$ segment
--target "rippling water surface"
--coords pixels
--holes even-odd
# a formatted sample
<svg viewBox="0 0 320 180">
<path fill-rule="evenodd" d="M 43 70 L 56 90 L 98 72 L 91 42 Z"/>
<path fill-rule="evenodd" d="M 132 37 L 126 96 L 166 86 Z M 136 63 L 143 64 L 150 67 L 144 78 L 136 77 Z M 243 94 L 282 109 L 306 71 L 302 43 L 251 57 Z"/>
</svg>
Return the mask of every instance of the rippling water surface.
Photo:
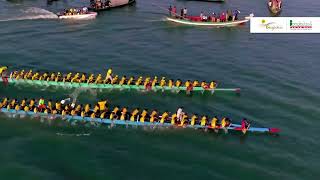
<svg viewBox="0 0 320 180">
<path fill-rule="evenodd" d="M 180 105 L 184 106 L 186 111 L 202 114 L 216 114 L 238 120 L 244 117 L 251 118 L 256 126 L 279 127 L 282 131 L 280 137 L 272 137 L 261 135 L 250 135 L 244 138 L 237 135 L 217 135 L 190 130 L 157 130 L 125 129 L 119 128 L 111 130 L 105 127 L 93 128 L 66 125 L 56 122 L 50 126 L 35 119 L 8 118 L 1 114 L 0 129 L 0 146 L 2 150 L 0 157 L 0 179 L 166 179 L 272 179 L 318 179 L 320 165 L 319 148 L 320 84 L 319 86 L 320 64 L 318 60 L 320 43 L 318 35 L 300 34 L 281 35 L 269 34 L 265 35 L 249 33 L 249 27 L 215 29 L 179 26 L 164 21 L 165 13 L 159 6 L 166 7 L 169 3 L 182 7 L 187 6 L 190 14 L 198 14 L 202 11 L 208 12 L 217 12 L 229 8 L 239 8 L 243 17 L 252 12 L 258 16 L 269 16 L 265 1 L 229 0 L 223 4 L 189 1 L 171 1 L 139 0 L 135 5 L 102 13 L 94 21 L 74 22 L 57 20 L 53 14 L 67 7 L 87 5 L 84 1 L 62 0 L 49 5 L 44 1 L 36 0 L 5 1 L 0 0 L 0 64 L 16 69 L 28 69 L 65 72 L 72 71 L 102 73 L 111 66 L 116 73 L 130 75 L 153 75 L 170 77 L 176 79 L 218 80 L 221 87 L 239 87 L 243 90 L 240 96 L 223 93 L 212 96 L 206 95 L 195 95 L 190 97 L 180 94 L 145 93 L 120 91 L 104 92 L 75 91 L 71 89 L 64 89 L 22 86 L 0 87 L 0 96 L 18 97 L 18 98 L 43 96 L 47 98 L 60 99 L 72 95 L 82 102 L 94 102 L 101 98 L 108 98 L 114 104 L 174 111 Z M 318 8 L 320 1 L 310 0 L 302 1 L 285 1 L 282 16 L 319 16 Z M 87 133 L 90 136 L 75 136 Z"/>
</svg>

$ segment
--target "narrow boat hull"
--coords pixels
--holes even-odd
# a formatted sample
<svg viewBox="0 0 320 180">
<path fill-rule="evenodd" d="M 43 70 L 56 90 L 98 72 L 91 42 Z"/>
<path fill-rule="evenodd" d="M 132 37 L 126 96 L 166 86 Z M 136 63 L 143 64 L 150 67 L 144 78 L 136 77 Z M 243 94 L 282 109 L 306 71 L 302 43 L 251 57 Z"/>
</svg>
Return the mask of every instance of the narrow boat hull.
<svg viewBox="0 0 320 180">
<path fill-rule="evenodd" d="M 129 90 L 131 89 L 144 91 L 146 90 L 144 86 L 142 85 L 122 85 L 114 84 L 116 85 L 108 84 L 103 84 L 87 83 L 83 83 L 61 82 L 52 81 L 34 80 L 26 80 L 22 79 L 16 80 L 17 79 L 8 78 L 8 83 L 11 84 L 22 84 L 29 85 L 50 86 L 58 86 L 63 87 L 78 88 L 82 88 L 103 89 L 119 89 L 123 90 L 125 89 Z M 193 91 L 203 92 L 207 91 L 212 93 L 217 92 L 231 92 L 240 93 L 240 88 L 221 88 L 209 89 L 205 89 L 201 87 L 195 87 L 194 86 Z M 171 88 L 167 86 L 163 87 L 159 86 L 155 86 L 152 90 L 157 91 L 173 91 L 175 92 L 186 91 L 186 87 L 171 87 Z M 0 77 L 0 82 L 3 81 L 2 77 L 1 79 Z"/>
<path fill-rule="evenodd" d="M 161 123 L 157 122 L 153 123 L 147 122 L 132 121 L 126 120 L 113 120 L 107 119 L 95 118 L 76 116 L 72 116 L 68 115 L 64 116 L 57 114 L 56 113 L 55 118 L 60 118 L 65 119 L 70 122 L 74 121 L 87 122 L 92 122 L 104 124 L 109 124 L 127 126 L 148 126 L 152 127 L 156 126 L 161 127 L 183 128 L 202 129 L 223 130 L 223 128 L 219 127 L 214 128 L 210 126 L 193 125 L 187 125 L 183 126 L 173 125 L 170 123 Z M 5 108 L 1 108 L 0 111 L 6 114 L 10 114 L 27 115 L 35 117 L 36 116 L 46 117 L 50 118 L 54 115 L 42 113 L 35 113 L 31 111 L 27 112 L 20 110 L 19 111 L 13 110 L 9 110 Z M 260 133 L 277 134 L 279 133 L 279 129 L 275 128 L 268 128 L 250 127 L 247 131 L 247 132 L 254 133 Z M 241 125 L 237 124 L 231 124 L 230 126 L 226 128 L 229 131 L 242 132 Z"/>
<path fill-rule="evenodd" d="M 174 18 L 170 17 L 167 17 L 166 19 L 171 22 L 172 22 L 185 25 L 198 26 L 216 27 L 231 27 L 238 26 L 244 24 L 250 20 L 249 18 L 246 18 L 242 20 L 231 21 L 225 22 L 208 22 L 194 21 L 183 19 Z"/>
</svg>

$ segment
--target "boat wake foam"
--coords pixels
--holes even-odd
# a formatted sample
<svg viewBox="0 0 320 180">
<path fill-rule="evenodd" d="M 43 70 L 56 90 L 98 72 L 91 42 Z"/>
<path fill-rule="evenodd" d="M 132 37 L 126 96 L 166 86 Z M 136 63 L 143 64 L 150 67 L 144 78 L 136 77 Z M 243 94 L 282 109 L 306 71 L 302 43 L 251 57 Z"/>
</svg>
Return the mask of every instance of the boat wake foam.
<svg viewBox="0 0 320 180">
<path fill-rule="evenodd" d="M 3 19 L 0 19 L 0 22 L 11 21 L 29 20 L 46 19 L 58 19 L 58 16 L 54 13 L 44 9 L 35 7 L 33 7 L 29 8 L 20 10 L 21 13 L 18 14 L 22 14 L 16 17 Z"/>
</svg>

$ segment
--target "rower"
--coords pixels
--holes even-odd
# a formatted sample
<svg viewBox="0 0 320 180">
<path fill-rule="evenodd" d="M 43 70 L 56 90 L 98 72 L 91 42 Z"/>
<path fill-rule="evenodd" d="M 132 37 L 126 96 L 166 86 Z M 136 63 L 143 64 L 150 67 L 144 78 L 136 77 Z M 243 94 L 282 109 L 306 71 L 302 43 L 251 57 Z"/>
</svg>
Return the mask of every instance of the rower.
<svg viewBox="0 0 320 180">
<path fill-rule="evenodd" d="M 96 79 L 95 83 L 98 84 L 102 83 L 102 75 L 100 74 L 99 73 Z"/>
<path fill-rule="evenodd" d="M 250 125 L 246 118 L 242 119 L 241 124 L 241 128 L 244 135 L 248 129 L 249 129 Z"/>
<path fill-rule="evenodd" d="M 175 112 L 173 115 L 172 113 L 171 120 L 171 125 L 174 125 L 176 123 L 177 119 L 177 115 Z"/>
<path fill-rule="evenodd" d="M 2 74 L 9 68 L 7 66 L 3 66 L 1 67 L 0 68 L 0 76 L 4 75 Z"/>
<path fill-rule="evenodd" d="M 131 85 L 132 81 L 133 83 L 134 78 L 135 77 L 131 76 L 128 81 L 127 84 L 127 85 Z"/>
<path fill-rule="evenodd" d="M 114 120 L 115 113 L 113 112 L 111 112 L 109 118 L 110 120 Z"/>
<path fill-rule="evenodd" d="M 118 79 L 118 75 L 117 75 L 112 79 L 111 83 L 112 85 L 117 83 Z"/>
<path fill-rule="evenodd" d="M 207 120 L 207 116 L 203 116 L 201 119 L 200 124 L 202 126 L 206 126 Z"/>
<path fill-rule="evenodd" d="M 176 87 L 180 87 L 181 85 L 181 81 L 182 80 L 178 79 L 175 84 Z"/>
<path fill-rule="evenodd" d="M 87 115 L 90 111 L 91 105 L 90 104 L 86 104 L 84 110 Z"/>
<path fill-rule="evenodd" d="M 46 108 L 45 103 L 45 101 L 43 97 L 41 97 L 38 104 L 38 107 L 40 110 L 41 111 Z"/>
<path fill-rule="evenodd" d="M 140 121 L 142 123 L 146 122 L 145 121 L 145 119 L 148 113 L 146 109 L 144 109 L 141 114 Z"/>
<path fill-rule="evenodd" d="M 119 84 L 120 85 L 121 85 L 125 84 L 126 80 L 126 76 L 123 76 L 120 81 Z"/>
<path fill-rule="evenodd" d="M 39 77 L 39 73 L 38 72 L 36 73 L 32 76 L 31 80 L 37 80 Z"/>
<path fill-rule="evenodd" d="M 188 116 L 185 114 L 183 114 L 182 121 L 181 119 L 180 126 L 184 126 L 187 121 Z"/>
<path fill-rule="evenodd" d="M 94 74 L 90 74 L 89 79 L 88 77 L 87 83 L 93 83 L 94 79 Z"/>
<path fill-rule="evenodd" d="M 190 80 L 187 80 L 185 83 L 185 87 L 189 87 L 191 84 Z"/>
<path fill-rule="evenodd" d="M 171 88 L 173 87 L 173 80 L 171 78 L 168 82 L 168 87 Z"/>
<path fill-rule="evenodd" d="M 80 77 L 79 73 L 76 73 L 72 79 L 71 78 L 71 82 L 78 82 L 78 78 Z"/>
<path fill-rule="evenodd" d="M 102 119 L 105 119 L 106 112 L 102 112 L 100 115 L 101 120 Z"/>
<path fill-rule="evenodd" d="M 162 124 L 168 119 L 169 115 L 168 111 L 165 111 L 162 115 L 160 121 L 161 125 Z"/>
<path fill-rule="evenodd" d="M 55 74 L 54 71 L 51 75 L 49 80 L 52 81 L 56 80 L 55 79 Z"/>
<path fill-rule="evenodd" d="M 40 80 L 45 80 L 47 78 L 48 74 L 46 71 L 45 73 L 40 76 L 39 79 Z"/>
<path fill-rule="evenodd" d="M 65 82 L 70 82 L 71 81 L 72 73 L 70 71 L 70 74 L 69 72 L 63 80 Z"/>
<path fill-rule="evenodd" d="M 215 89 L 217 87 L 217 83 L 215 81 L 211 81 L 209 87 L 211 89 Z"/>
<path fill-rule="evenodd" d="M 216 116 L 212 118 L 211 123 L 211 128 L 216 128 L 217 127 L 217 123 L 218 119 Z"/>
<path fill-rule="evenodd" d="M 54 80 L 56 82 L 61 81 L 61 78 L 62 76 L 60 72 L 58 72 Z"/>
<path fill-rule="evenodd" d="M 131 114 L 130 121 L 135 121 L 136 117 L 139 112 L 139 108 L 137 108 L 133 110 Z"/>
<path fill-rule="evenodd" d="M 76 116 L 77 114 L 75 110 L 73 109 L 72 108 L 70 115 L 72 116 Z"/>
<path fill-rule="evenodd" d="M 105 111 L 107 109 L 106 104 L 107 104 L 107 100 L 100 100 L 98 103 L 100 112 Z"/>
<path fill-rule="evenodd" d="M 152 123 L 156 121 L 157 119 L 157 117 L 156 117 L 158 113 L 157 110 L 153 110 L 150 116 L 150 123 Z"/>
<path fill-rule="evenodd" d="M 157 76 L 155 76 L 152 82 L 152 85 L 151 86 L 153 87 L 157 84 L 158 80 L 157 81 Z"/>
<path fill-rule="evenodd" d="M 160 80 L 160 86 L 163 87 L 167 84 L 166 83 L 165 77 L 161 77 L 163 78 Z"/>
<path fill-rule="evenodd" d="M 125 107 L 123 108 L 122 108 L 120 120 L 126 120 L 127 110 L 127 108 Z"/>
<path fill-rule="evenodd" d="M 150 77 L 146 77 L 144 81 L 144 87 L 146 87 L 150 81 Z"/>
<path fill-rule="evenodd" d="M 113 113 L 114 113 L 115 118 L 118 119 L 118 117 L 119 107 L 117 106 L 115 106 L 112 112 Z"/>
<path fill-rule="evenodd" d="M 194 80 L 192 85 L 194 86 L 192 87 L 196 87 L 199 86 L 199 81 L 198 80 Z"/>
<path fill-rule="evenodd" d="M 21 110 L 20 109 L 20 108 L 19 104 L 16 104 L 15 109 L 17 111 Z"/>
<path fill-rule="evenodd" d="M 23 110 L 26 112 L 28 112 L 30 108 L 28 107 L 30 106 L 25 106 Z"/>
<path fill-rule="evenodd" d="M 94 107 L 93 111 L 94 113 L 98 113 L 98 112 L 100 108 L 98 104 L 97 103 Z"/>
<path fill-rule="evenodd" d="M 20 104 L 21 108 L 23 108 L 27 105 L 26 104 L 27 99 L 26 98 L 22 100 Z"/>
<path fill-rule="evenodd" d="M 29 103 L 29 108 L 32 109 L 35 107 L 35 99 L 31 99 Z"/>
<path fill-rule="evenodd" d="M 139 85 L 141 85 L 143 77 L 142 79 L 141 75 L 137 80 L 135 84 L 138 86 Z"/>
<path fill-rule="evenodd" d="M 194 126 L 196 122 L 198 119 L 197 114 L 194 114 L 191 118 L 191 120 L 190 125 L 193 126 Z"/>
<path fill-rule="evenodd" d="M 94 119 L 95 117 L 96 119 L 96 115 L 95 112 L 92 112 L 90 116 L 90 118 Z"/>
<path fill-rule="evenodd" d="M 86 73 L 84 73 L 81 75 L 80 82 L 85 82 L 86 80 Z"/>
<path fill-rule="evenodd" d="M 57 112 L 61 112 L 61 102 L 57 101 L 55 104 L 55 109 Z"/>
</svg>

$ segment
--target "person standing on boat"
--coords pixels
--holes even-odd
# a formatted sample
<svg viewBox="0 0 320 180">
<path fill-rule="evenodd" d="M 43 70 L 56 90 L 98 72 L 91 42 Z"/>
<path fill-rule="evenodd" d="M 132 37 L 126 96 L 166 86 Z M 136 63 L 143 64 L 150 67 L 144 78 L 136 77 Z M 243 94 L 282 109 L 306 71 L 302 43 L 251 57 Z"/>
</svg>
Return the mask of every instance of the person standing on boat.
<svg viewBox="0 0 320 180">
<path fill-rule="evenodd" d="M 187 8 L 184 8 L 183 11 L 183 17 L 186 18 L 187 18 Z"/>
<path fill-rule="evenodd" d="M 180 12 L 180 19 L 183 19 L 184 17 L 184 9 L 182 8 Z"/>
<path fill-rule="evenodd" d="M 233 21 L 238 20 L 238 14 L 241 12 L 239 10 L 235 10 L 234 13 L 233 17 Z"/>
<path fill-rule="evenodd" d="M 177 111 L 177 120 L 180 121 L 181 121 L 185 113 L 183 111 L 183 107 L 179 107 Z"/>
<path fill-rule="evenodd" d="M 172 16 L 172 6 L 170 5 L 168 9 L 169 13 L 169 16 Z"/>
<path fill-rule="evenodd" d="M 172 10 L 172 14 L 175 18 L 176 16 L 177 10 L 175 5 Z"/>
</svg>

